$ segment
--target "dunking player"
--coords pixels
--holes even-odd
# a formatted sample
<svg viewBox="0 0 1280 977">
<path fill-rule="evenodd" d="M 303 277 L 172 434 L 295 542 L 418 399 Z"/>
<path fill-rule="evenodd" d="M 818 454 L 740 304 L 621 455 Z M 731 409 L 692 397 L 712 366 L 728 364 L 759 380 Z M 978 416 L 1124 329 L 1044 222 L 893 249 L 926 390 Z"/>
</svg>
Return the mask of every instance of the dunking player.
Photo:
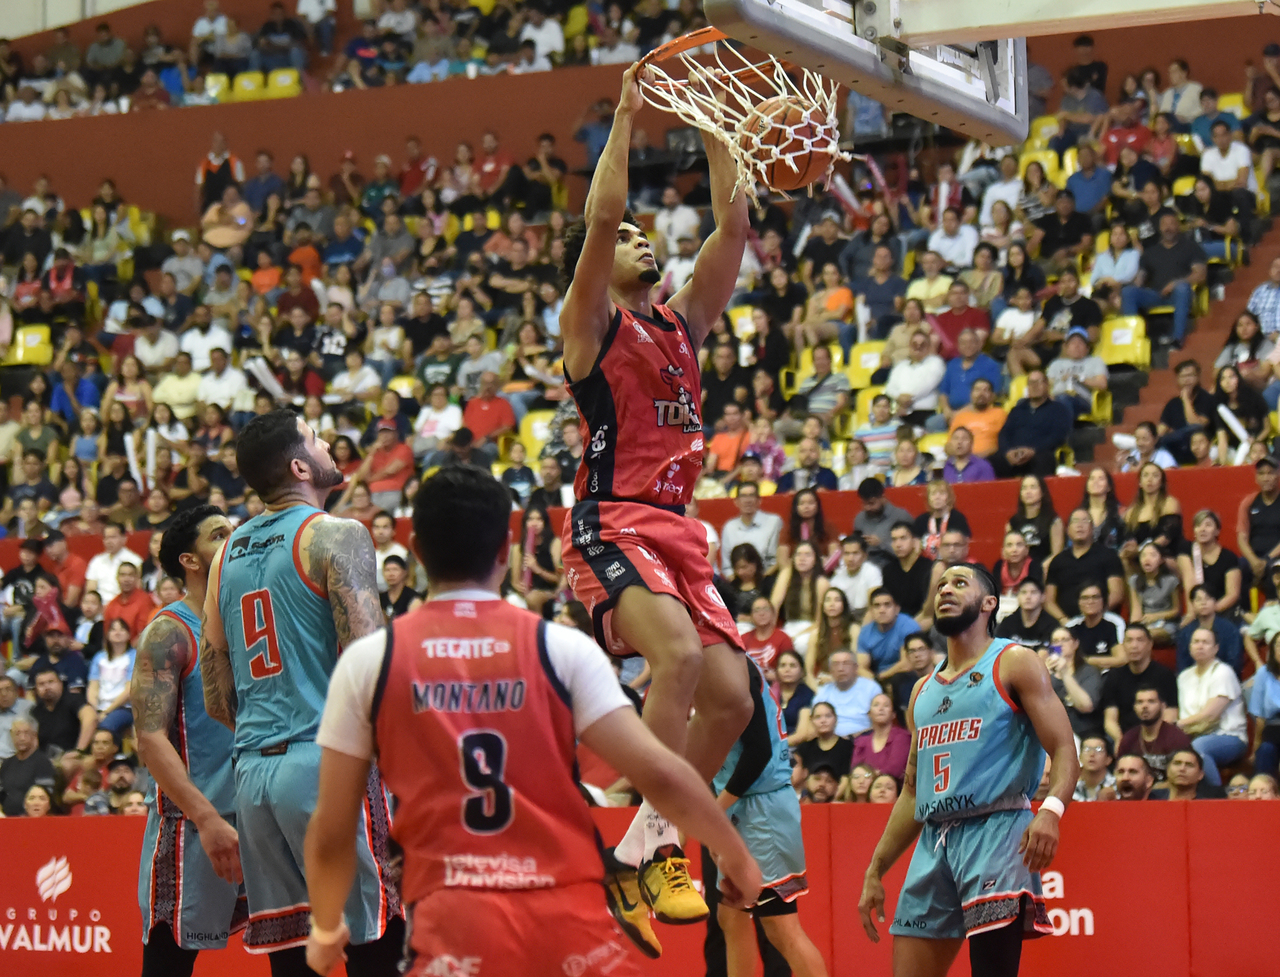
<svg viewBox="0 0 1280 977">
<path fill-rule="evenodd" d="M 1073 794 L 1079 769 L 1069 719 L 1038 656 L 1029 649 L 992 636 L 999 589 L 982 566 L 965 562 L 945 570 L 933 598 L 935 626 L 947 639 L 947 658 L 916 684 L 907 714 L 912 741 L 903 787 L 866 874 L 859 910 L 868 937 L 878 942 L 873 916 L 884 922 L 884 894 L 881 878 L 914 840 L 918 839 L 892 923 L 894 977 L 943 977 L 968 937 L 972 973 L 990 977 L 1017 977 L 1023 938 L 1051 932 L 1041 892 L 1040 872 L 1049 865 L 1058 847 L 1059 821 Z M 1052 759 L 1049 795 L 1033 818 L 1029 808 L 1044 771 L 1045 750 Z"/>
<path fill-rule="evenodd" d="M 461 465 L 435 474 L 419 490 L 413 517 L 417 549 L 431 584 L 428 603 L 349 647 L 335 670 L 317 739 L 322 747 L 319 800 L 306 839 L 306 871 L 315 923 L 307 949 L 310 967 L 325 975 L 341 955 L 346 936 L 341 913 L 355 873 L 355 831 L 374 754 L 399 805 L 393 834 L 404 849 L 404 895 L 411 912 L 407 973 L 414 976 L 467 973 L 540 977 L 634 977 L 639 973 L 620 933 L 605 911 L 595 828 L 575 782 L 575 736 L 718 852 L 728 900 L 741 905 L 756 900 L 761 872 L 695 771 L 658 741 L 635 715 L 603 653 L 588 637 L 499 600 L 510 548 L 509 493 L 487 470 Z"/>
<path fill-rule="evenodd" d="M 828 977 L 824 959 L 801 926 L 796 899 L 807 891 L 799 801 L 793 788 L 790 752 L 780 709 L 759 668 L 753 661 L 749 667 L 750 688 L 754 706 L 753 716 L 713 782 L 719 801 L 762 869 L 763 887 L 759 899 L 744 912 L 722 902 L 718 908 L 718 921 L 724 936 L 728 977 L 754 977 L 759 956 L 753 917 L 759 919 L 768 940 L 782 955 L 796 977 Z"/>
<path fill-rule="evenodd" d="M 651 303 L 650 290 L 660 277 L 648 240 L 626 209 L 628 151 L 633 118 L 642 103 L 635 65 L 627 71 L 610 135 L 593 177 L 583 219 L 566 233 L 564 272 L 567 289 L 561 318 L 566 381 L 583 417 L 587 446 L 575 483 L 576 504 L 563 526 L 563 562 L 576 596 L 591 612 L 597 638 L 612 654 L 642 654 L 651 668 L 652 682 L 644 709 L 644 724 L 710 781 L 752 714 L 746 667 L 736 624 L 715 589 L 704 536 L 683 515 L 700 472 L 704 444 L 697 352 L 735 287 L 748 229 L 747 202 L 742 195 L 730 202 L 737 171 L 729 153 L 713 139 L 705 139 L 716 228 L 701 248 L 691 280 L 664 306 Z M 676 831 L 646 803 L 608 861 L 610 901 L 623 928 L 650 957 L 661 953 L 640 894 L 663 922 L 695 922 L 707 916 L 706 904 L 692 887 Z"/>
<path fill-rule="evenodd" d="M 229 933 L 244 926 L 243 913 L 236 913 L 242 879 L 238 837 L 234 824 L 234 790 L 232 778 L 232 733 L 206 714 L 198 658 L 200 622 L 209 570 L 216 551 L 232 530 L 221 510 L 206 504 L 180 513 L 164 534 L 159 560 L 166 574 L 185 583 L 185 597 L 165 607 L 139 637 L 130 693 L 139 755 L 156 782 L 156 793 L 148 815 L 139 873 L 139 901 L 143 923 L 143 977 L 190 977 L 199 950 L 225 947 Z"/>
<path fill-rule="evenodd" d="M 294 412 L 280 409 L 254 418 L 240 434 L 237 452 L 240 473 L 266 504 L 267 511 L 236 529 L 220 550 L 211 572 L 205 606 L 200 660 L 208 713 L 234 729 L 236 807 L 250 915 L 244 943 L 251 952 L 269 952 L 273 977 L 307 974 L 304 945 L 310 930 L 306 884 L 301 867 L 305 830 L 316 801 L 320 749 L 315 740 L 327 688 L 341 648 L 385 625 L 377 596 L 373 541 L 361 523 L 327 516 L 319 506 L 330 488 L 342 481 L 328 448 Z M 358 877 L 345 902 L 354 945 L 349 950 L 348 972 L 354 976 L 395 974 L 403 935 L 402 912 L 395 884 L 387 880 L 389 812 L 385 791 L 375 773 L 370 775 L 360 816 Z"/>
</svg>

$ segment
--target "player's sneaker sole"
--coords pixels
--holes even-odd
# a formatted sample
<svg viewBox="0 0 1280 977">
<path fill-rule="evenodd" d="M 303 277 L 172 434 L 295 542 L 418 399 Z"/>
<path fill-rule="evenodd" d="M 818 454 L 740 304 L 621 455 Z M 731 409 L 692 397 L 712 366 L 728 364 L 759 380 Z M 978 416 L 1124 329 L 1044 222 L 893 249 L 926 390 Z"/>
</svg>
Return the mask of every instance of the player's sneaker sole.
<svg viewBox="0 0 1280 977">
<path fill-rule="evenodd" d="M 660 958 L 662 947 L 655 934 L 649 916 L 649 908 L 642 898 L 637 870 L 617 861 L 611 849 L 605 852 L 605 865 L 606 869 L 604 881 L 607 903 L 613 917 L 623 932 L 643 954 L 651 959 Z"/>
<path fill-rule="evenodd" d="M 653 858 L 641 866 L 639 892 L 658 920 L 670 925 L 687 925 L 701 922 L 709 916 L 709 908 L 694 886 L 689 871 L 689 861 L 678 846 L 671 845 L 658 850 Z"/>
</svg>

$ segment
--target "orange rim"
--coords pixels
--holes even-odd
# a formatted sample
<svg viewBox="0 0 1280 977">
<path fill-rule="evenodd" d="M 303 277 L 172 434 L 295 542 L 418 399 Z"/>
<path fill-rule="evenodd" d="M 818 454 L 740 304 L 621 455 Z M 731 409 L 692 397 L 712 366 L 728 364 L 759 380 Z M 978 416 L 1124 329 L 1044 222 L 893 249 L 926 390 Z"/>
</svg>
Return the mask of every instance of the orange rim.
<svg viewBox="0 0 1280 977">
<path fill-rule="evenodd" d="M 709 26 L 682 35 L 654 49 L 640 59 L 638 63 L 643 66 L 663 61 L 690 49 L 709 43 L 726 40 L 727 36 L 720 30 Z"/>
</svg>

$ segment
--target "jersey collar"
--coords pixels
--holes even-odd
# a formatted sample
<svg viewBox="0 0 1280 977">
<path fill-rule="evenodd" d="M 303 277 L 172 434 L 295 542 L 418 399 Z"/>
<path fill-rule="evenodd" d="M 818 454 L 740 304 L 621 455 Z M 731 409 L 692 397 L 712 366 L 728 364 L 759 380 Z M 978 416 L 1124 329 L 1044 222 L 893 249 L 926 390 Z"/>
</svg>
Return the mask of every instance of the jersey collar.
<svg viewBox="0 0 1280 977">
<path fill-rule="evenodd" d="M 481 601 L 496 601 L 500 599 L 499 595 L 495 592 L 476 588 L 465 588 L 456 590 L 447 591 L 430 597 L 428 602 L 460 600 Z"/>
</svg>

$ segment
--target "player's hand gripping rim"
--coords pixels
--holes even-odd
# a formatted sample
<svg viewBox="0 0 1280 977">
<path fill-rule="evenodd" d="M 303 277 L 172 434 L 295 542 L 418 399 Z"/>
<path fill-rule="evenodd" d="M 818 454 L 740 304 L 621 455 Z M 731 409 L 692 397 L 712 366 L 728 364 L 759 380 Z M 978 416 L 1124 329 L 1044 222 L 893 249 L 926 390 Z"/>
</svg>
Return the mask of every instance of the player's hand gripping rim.
<svg viewBox="0 0 1280 977">
<path fill-rule="evenodd" d="M 1056 852 L 1059 841 L 1059 818 L 1055 813 L 1042 809 L 1035 816 L 1024 832 L 1019 848 L 1019 853 L 1023 855 L 1024 864 L 1031 872 L 1039 872 L 1049 867 Z"/>
<path fill-rule="evenodd" d="M 877 943 L 881 940 L 875 923 L 885 924 L 884 910 L 885 898 L 885 891 L 880 877 L 869 872 L 865 877 L 863 891 L 857 907 L 865 933 L 872 943 Z"/>
</svg>

